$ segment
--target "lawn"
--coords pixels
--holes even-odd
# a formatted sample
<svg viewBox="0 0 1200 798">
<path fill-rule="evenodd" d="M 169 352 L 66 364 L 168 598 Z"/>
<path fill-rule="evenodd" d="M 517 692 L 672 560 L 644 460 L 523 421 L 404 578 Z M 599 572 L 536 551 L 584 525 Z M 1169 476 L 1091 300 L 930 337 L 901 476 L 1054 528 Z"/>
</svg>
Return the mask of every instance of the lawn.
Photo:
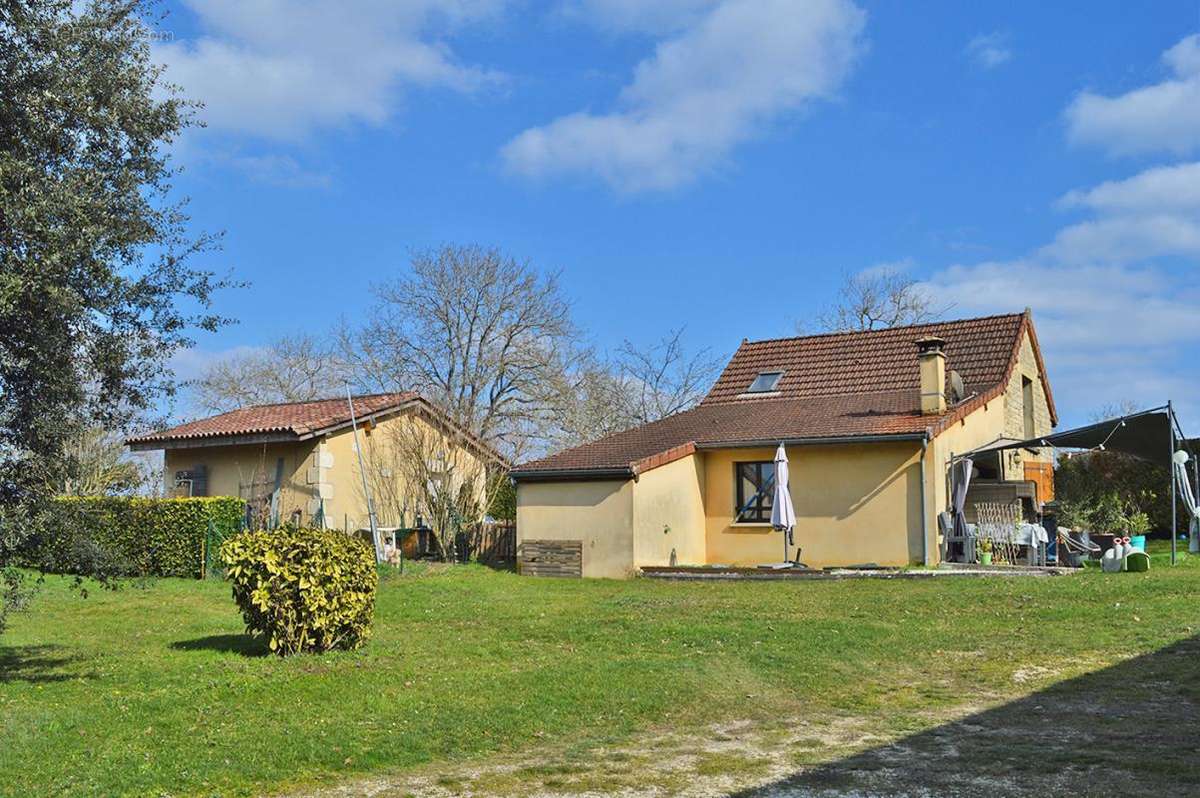
<svg viewBox="0 0 1200 798">
<path fill-rule="evenodd" d="M 29 613 L 17 617 L 0 643 L 0 794 L 235 795 L 307 789 L 350 780 L 546 754 L 547 763 L 670 731 L 675 734 L 733 717 L 766 728 L 857 718 L 875 741 L 935 739 L 950 720 L 969 712 L 1005 725 L 1118 685 L 1149 708 L 1136 718 L 1085 717 L 1080 724 L 1110 727 L 1101 743 L 1134 746 L 1127 762 L 1095 751 L 1052 767 L 1133 769 L 1148 756 L 1163 764 L 1146 787 L 1168 795 L 1172 784 L 1200 781 L 1197 738 L 1165 740 L 1200 701 L 1200 668 L 1193 638 L 1200 627 L 1200 557 L 1168 570 L 1158 557 L 1149 575 L 1106 575 L 1092 569 L 1069 577 L 745 583 L 692 583 L 537 580 L 470 566 L 388 576 L 381 584 L 373 639 L 359 652 L 277 659 L 241 634 L 240 621 L 224 584 L 169 579 L 81 597 L 58 577 L 49 577 Z M 836 781 L 837 763 L 872 756 L 872 743 L 816 745 L 795 760 L 799 773 Z M 692 764 L 698 774 L 757 767 L 753 759 L 703 754 Z M 555 789 L 565 778 L 549 767 L 496 790 Z M 611 786 L 627 785 L 614 767 Z M 992 748 L 985 755 L 1002 760 L 1006 752 Z"/>
</svg>

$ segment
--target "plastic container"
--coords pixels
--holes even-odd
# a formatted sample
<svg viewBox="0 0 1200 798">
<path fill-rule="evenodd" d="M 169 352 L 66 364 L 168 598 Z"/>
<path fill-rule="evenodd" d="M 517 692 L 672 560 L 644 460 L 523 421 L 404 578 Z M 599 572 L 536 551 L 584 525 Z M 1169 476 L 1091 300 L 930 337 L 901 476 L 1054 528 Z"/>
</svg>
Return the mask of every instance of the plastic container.
<svg viewBox="0 0 1200 798">
<path fill-rule="evenodd" d="M 1125 556 L 1125 571 L 1141 573 L 1150 571 L 1150 556 L 1143 551 L 1135 549 Z"/>
</svg>

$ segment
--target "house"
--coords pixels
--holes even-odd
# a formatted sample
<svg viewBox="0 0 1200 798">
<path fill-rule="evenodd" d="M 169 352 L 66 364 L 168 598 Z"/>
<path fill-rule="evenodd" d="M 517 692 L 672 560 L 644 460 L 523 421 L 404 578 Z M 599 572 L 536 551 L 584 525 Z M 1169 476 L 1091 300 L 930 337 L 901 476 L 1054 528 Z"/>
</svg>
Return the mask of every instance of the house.
<svg viewBox="0 0 1200 798">
<path fill-rule="evenodd" d="M 413 391 L 352 397 L 363 456 L 360 467 L 349 403 L 343 398 L 246 407 L 128 440 L 132 451 L 164 450 L 164 484 L 168 495 L 244 497 L 253 511 L 272 521 L 363 528 L 369 521 L 362 478 L 365 471 L 380 526 L 406 526 L 417 520 L 419 486 L 429 480 L 452 480 L 455 491 L 469 479 L 483 502 L 487 473 L 508 466 L 494 450 L 454 424 L 440 410 Z"/>
<path fill-rule="evenodd" d="M 791 493 L 797 516 L 795 539 L 803 561 L 815 567 L 871 563 L 896 566 L 939 562 L 938 511 L 946 509 L 950 458 L 1001 438 L 1027 440 L 1048 433 L 1058 420 L 1030 312 L 865 331 L 743 342 L 705 398 L 690 410 L 519 466 L 511 473 L 517 484 L 517 536 L 525 571 L 625 578 L 645 566 L 680 564 L 754 565 L 782 560 L 781 534 L 770 527 L 771 484 L 774 450 L 782 441 L 788 450 Z M 982 476 L 1005 480 L 1042 479 L 1049 468 L 1049 453 L 1021 450 L 998 455 Z"/>
</svg>

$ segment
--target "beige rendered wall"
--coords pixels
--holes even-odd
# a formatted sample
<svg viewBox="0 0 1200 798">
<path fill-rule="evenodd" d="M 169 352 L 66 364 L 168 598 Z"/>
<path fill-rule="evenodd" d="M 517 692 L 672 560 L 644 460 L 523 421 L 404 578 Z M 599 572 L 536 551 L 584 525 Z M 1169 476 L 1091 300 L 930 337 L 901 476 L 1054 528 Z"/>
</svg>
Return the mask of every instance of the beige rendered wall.
<svg viewBox="0 0 1200 798">
<path fill-rule="evenodd" d="M 315 515 L 323 502 L 328 526 L 358 528 L 368 525 L 368 515 L 352 430 L 348 427 L 316 440 L 295 443 L 170 449 L 165 452 L 164 478 L 169 489 L 173 487 L 175 471 L 189 469 L 198 464 L 207 465 L 209 474 L 209 495 L 239 496 L 240 485 L 263 477 L 273 482 L 278 457 L 285 458 L 280 518 L 287 521 L 295 510 L 300 510 L 302 523 L 308 523 Z M 393 459 L 397 450 L 388 443 L 403 424 L 417 424 L 431 430 L 432 426 L 416 415 L 404 414 L 383 419 L 369 431 L 360 428 L 370 485 L 381 525 L 393 525 L 399 523 L 399 509 L 404 506 L 411 508 L 405 523 L 413 523 L 415 501 L 404 485 L 404 468 Z M 483 461 L 473 452 L 459 448 L 451 454 L 462 471 L 482 470 Z M 478 484 L 482 501 L 484 486 L 481 479 Z"/>
<path fill-rule="evenodd" d="M 274 444 L 251 444 L 228 446 L 167 449 L 164 453 L 164 482 L 169 495 L 174 492 L 174 476 L 177 471 L 193 469 L 196 465 L 205 465 L 208 473 L 207 495 L 249 498 L 249 484 L 256 481 L 266 482 L 273 486 L 279 458 L 283 458 L 284 466 L 281 484 L 281 518 L 287 519 L 295 509 L 300 509 L 305 519 L 309 517 L 307 507 L 311 492 L 306 480 L 306 469 L 315 446 L 314 442 Z"/>
<path fill-rule="evenodd" d="M 1023 378 L 1028 378 L 1032 383 L 1034 404 L 1033 409 L 1034 435 L 1045 435 L 1052 431 L 1050 412 L 1044 383 L 1040 374 L 1030 338 L 1025 334 L 1022 342 L 1018 363 L 1006 389 L 1004 397 L 1005 411 L 1003 436 L 1021 440 L 1025 439 Z M 1024 479 L 1024 462 L 1050 462 L 1051 456 L 1048 451 L 1035 454 L 1022 450 L 1013 450 L 1005 454 L 1003 461 L 1005 479 Z"/>
<path fill-rule="evenodd" d="M 791 493 L 797 516 L 795 542 L 802 548 L 801 560 L 814 567 L 857 564 L 904 565 L 920 561 L 921 550 L 919 442 L 818 446 L 796 446 L 788 449 Z M 748 449 L 706 450 L 707 561 L 713 563 L 748 565 L 780 561 L 783 556 L 782 536 L 767 524 L 731 524 L 735 508 L 734 463 L 773 460 L 774 449 Z"/>
<path fill-rule="evenodd" d="M 517 546 L 526 540 L 578 540 L 582 542 L 582 568 L 584 577 L 626 578 L 634 573 L 633 508 L 634 481 L 630 480 L 605 480 L 599 481 L 549 482 L 523 482 L 517 484 Z"/>
<path fill-rule="evenodd" d="M 697 453 L 643 473 L 633 485 L 634 563 L 636 567 L 670 564 L 672 550 L 679 565 L 706 563 L 705 469 L 704 455 Z"/>
</svg>

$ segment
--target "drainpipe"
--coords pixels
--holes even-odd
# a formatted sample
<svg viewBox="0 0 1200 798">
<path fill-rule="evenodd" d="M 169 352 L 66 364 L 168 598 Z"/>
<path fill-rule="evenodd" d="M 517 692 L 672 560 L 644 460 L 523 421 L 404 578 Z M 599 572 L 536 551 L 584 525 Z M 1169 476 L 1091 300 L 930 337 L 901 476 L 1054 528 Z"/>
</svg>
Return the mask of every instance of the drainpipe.
<svg viewBox="0 0 1200 798">
<path fill-rule="evenodd" d="M 922 557 L 923 563 L 927 568 L 930 564 L 929 557 L 927 511 L 926 458 L 929 440 L 928 430 L 922 439 L 921 456 L 920 461 L 921 511 L 920 515 L 922 532 Z"/>
</svg>

